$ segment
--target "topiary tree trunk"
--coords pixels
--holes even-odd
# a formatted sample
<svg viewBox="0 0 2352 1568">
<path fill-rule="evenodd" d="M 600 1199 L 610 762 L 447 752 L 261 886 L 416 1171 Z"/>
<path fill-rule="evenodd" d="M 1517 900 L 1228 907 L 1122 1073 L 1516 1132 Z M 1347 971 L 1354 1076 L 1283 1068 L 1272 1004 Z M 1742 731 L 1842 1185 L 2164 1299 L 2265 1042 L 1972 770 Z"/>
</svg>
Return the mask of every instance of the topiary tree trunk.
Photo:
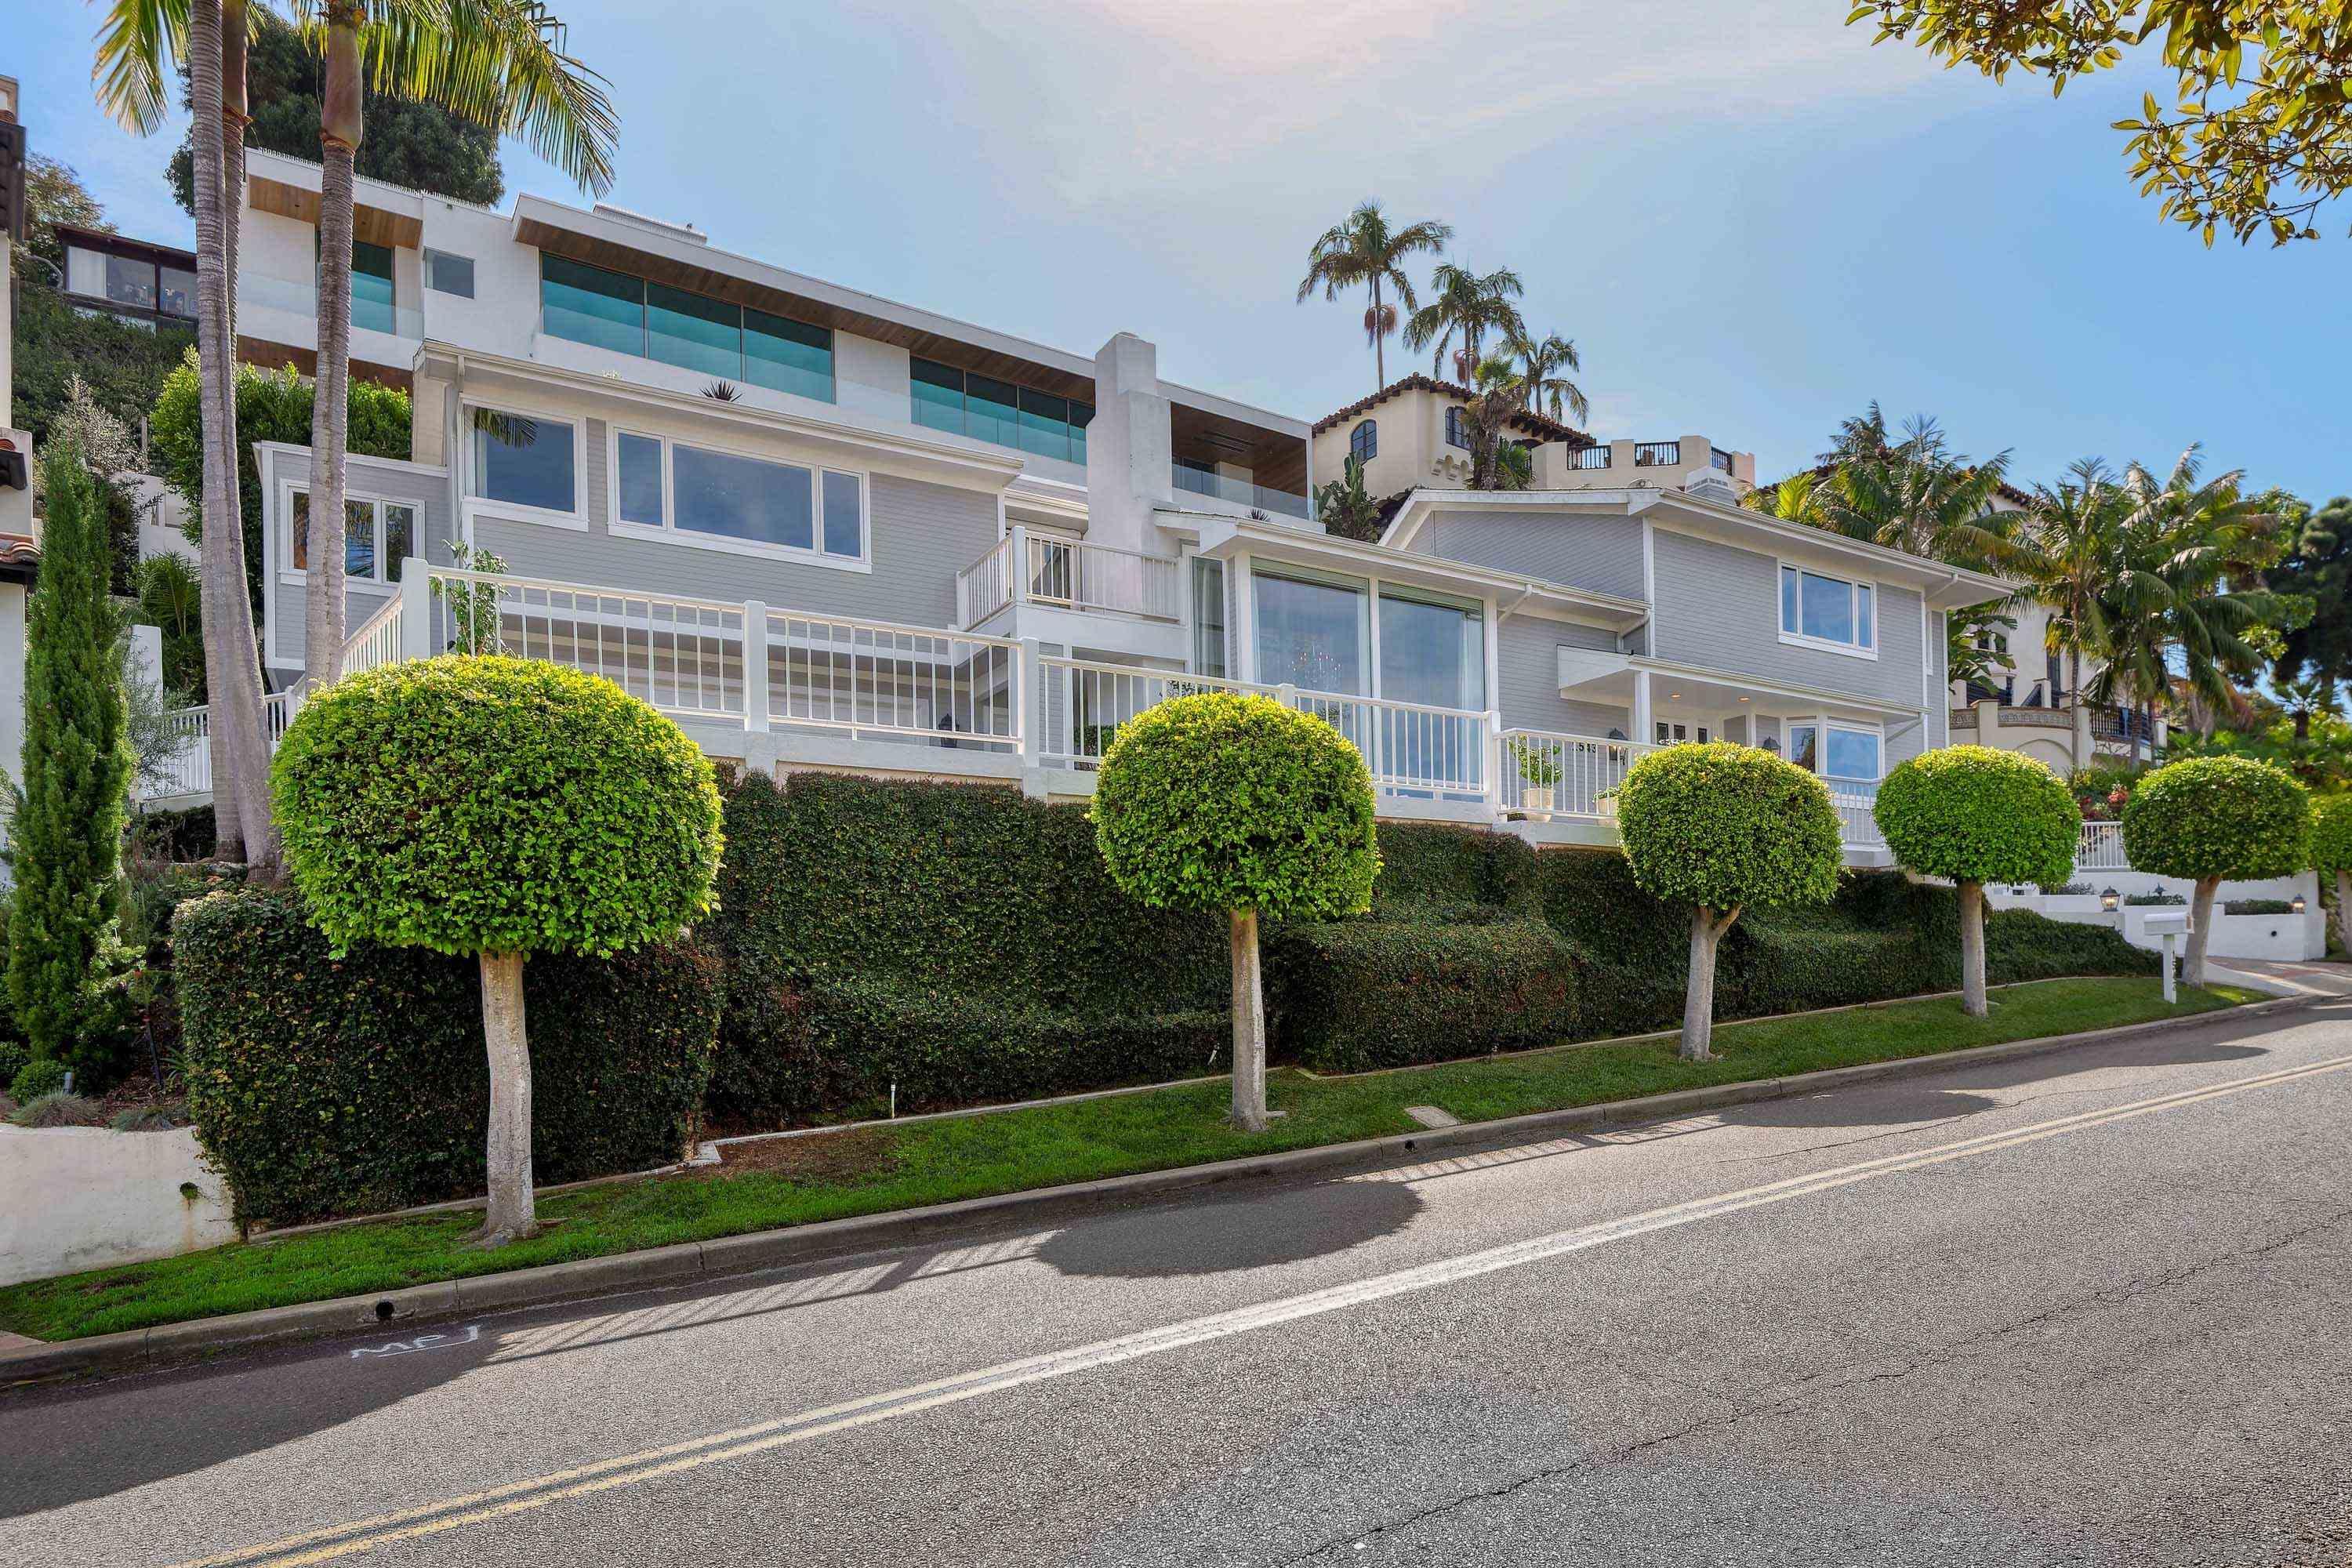
<svg viewBox="0 0 2352 1568">
<path fill-rule="evenodd" d="M 1269 1121 L 1265 1095 L 1265 1030 L 1257 921 L 1255 911 L 1230 911 L 1233 1059 L 1231 1120 L 1240 1130 L 1254 1132 L 1265 1131 Z"/>
<path fill-rule="evenodd" d="M 1982 1018 L 1989 1016 L 1985 949 L 1985 902 L 1983 883 L 1972 879 L 1958 882 L 1961 946 L 1961 984 L 1964 1010 L 1969 1016 Z"/>
<path fill-rule="evenodd" d="M 2182 981 L 2189 985 L 2202 985 L 2205 982 L 2206 958 L 2213 907 L 2221 877 L 2199 878 L 2195 883 L 2191 911 L 2191 925 L 2183 963 Z"/>
<path fill-rule="evenodd" d="M 485 952 L 479 955 L 484 1032 L 488 1063 L 490 1095 L 487 1144 L 487 1204 L 481 1245 L 493 1247 L 530 1236 L 536 1226 L 532 1159 L 532 1083 L 523 988 L 523 954 Z"/>
<path fill-rule="evenodd" d="M 1736 906 L 1720 915 L 1706 905 L 1694 906 L 1685 1016 L 1678 1054 L 1682 1060 L 1703 1062 L 1717 1059 L 1711 1051 L 1711 1032 L 1717 960 L 1720 939 L 1742 911 Z"/>
<path fill-rule="evenodd" d="M 2352 953 L 2352 868 L 2338 868 L 2334 879 L 2339 941 L 2348 953 Z"/>
</svg>

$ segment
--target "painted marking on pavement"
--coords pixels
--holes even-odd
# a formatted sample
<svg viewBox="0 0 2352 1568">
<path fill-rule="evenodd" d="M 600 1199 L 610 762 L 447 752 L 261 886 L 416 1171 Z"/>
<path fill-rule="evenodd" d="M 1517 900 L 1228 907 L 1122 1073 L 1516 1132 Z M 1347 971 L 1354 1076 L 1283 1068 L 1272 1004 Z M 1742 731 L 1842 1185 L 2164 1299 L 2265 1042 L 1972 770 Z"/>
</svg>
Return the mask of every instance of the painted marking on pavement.
<svg viewBox="0 0 2352 1568">
<path fill-rule="evenodd" d="M 480 1336 L 480 1325 L 468 1325 L 461 1332 L 446 1333 L 438 1332 L 421 1334 L 411 1340 L 394 1342 L 376 1347 L 353 1347 L 349 1353 L 352 1360 L 404 1355 L 475 1342 Z"/>
<path fill-rule="evenodd" d="M 1721 1194 L 1339 1285 L 876 1394 L 669 1446 L 573 1467 L 495 1488 L 176 1564 L 183 1568 L 303 1568 L 399 1542 L 488 1523 L 570 1500 L 648 1481 L 931 1408 L 1529 1265 L 1647 1234 L 2262 1089 L 2344 1070 L 2352 1064 L 2347 1056 L 2106 1108 Z"/>
</svg>

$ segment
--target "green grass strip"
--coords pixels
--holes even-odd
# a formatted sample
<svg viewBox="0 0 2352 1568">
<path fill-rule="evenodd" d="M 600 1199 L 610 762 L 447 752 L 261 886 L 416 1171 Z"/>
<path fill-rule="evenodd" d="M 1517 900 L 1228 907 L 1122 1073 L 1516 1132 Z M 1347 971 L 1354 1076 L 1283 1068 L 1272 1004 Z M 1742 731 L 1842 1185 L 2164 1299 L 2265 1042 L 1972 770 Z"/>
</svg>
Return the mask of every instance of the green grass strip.
<svg viewBox="0 0 2352 1568">
<path fill-rule="evenodd" d="M 1284 1115 L 1266 1134 L 1247 1138 L 1223 1124 L 1228 1089 L 1219 1082 L 838 1135 L 867 1141 L 841 1169 L 681 1176 L 598 1187 L 548 1198 L 538 1206 L 545 1234 L 489 1254 L 467 1244 L 474 1214 L 388 1220 L 0 1288 L 0 1328 L 55 1341 L 809 1223 L 1414 1131 L 1404 1106 L 1437 1105 L 1467 1122 L 2215 1011 L 2261 998 L 2231 986 L 2186 991 L 2168 1007 L 2153 978 L 2096 978 L 2040 983 L 1994 991 L 1990 1018 L 1972 1021 L 1953 997 L 1717 1026 L 1715 1063 L 1684 1064 L 1668 1040 L 1586 1047 L 1335 1079 L 1280 1070 L 1269 1078 L 1269 1096 Z"/>
</svg>

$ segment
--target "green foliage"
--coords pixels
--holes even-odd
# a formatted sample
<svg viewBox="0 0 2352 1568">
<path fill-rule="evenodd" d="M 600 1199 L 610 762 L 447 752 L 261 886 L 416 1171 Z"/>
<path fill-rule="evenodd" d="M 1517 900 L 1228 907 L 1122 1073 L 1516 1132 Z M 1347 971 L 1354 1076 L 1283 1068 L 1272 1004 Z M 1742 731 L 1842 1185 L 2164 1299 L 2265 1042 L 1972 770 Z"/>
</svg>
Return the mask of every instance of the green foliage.
<svg viewBox="0 0 2352 1568">
<path fill-rule="evenodd" d="M 8 1124 L 22 1128 L 96 1127 L 106 1125 L 106 1113 L 99 1101 L 82 1095 L 51 1091 L 26 1101 L 8 1117 Z"/>
<path fill-rule="evenodd" d="M 2274 592 L 2306 596 L 2315 605 L 2315 616 L 2305 625 L 2286 630 L 2271 674 L 2273 684 L 2283 686 L 2305 676 L 2321 681 L 2330 689 L 2352 683 L 2352 497 L 2339 496 L 2296 517 L 2280 560 L 2263 573 L 2265 585 Z"/>
<path fill-rule="evenodd" d="M 1123 724 L 1102 763 L 1091 814 L 1111 879 L 1147 906 L 1254 912 L 1276 918 L 1331 918 L 1365 910 L 1379 868 L 1370 773 L 1356 748 L 1324 721 L 1292 710 L 1267 698 L 1213 692 L 1168 700 Z"/>
<path fill-rule="evenodd" d="M 2252 732 L 2221 730 L 2207 740 L 2177 731 L 2169 748 L 2171 757 L 2225 756 L 2247 758 L 2285 770 L 2316 796 L 2331 796 L 2352 792 L 2352 723 L 2329 712 L 2305 714 L 2302 734 L 2293 719 L 2282 719 Z"/>
<path fill-rule="evenodd" d="M 358 175 L 482 205 L 496 205 L 504 191 L 497 133 L 438 106 L 370 89 L 362 105 L 362 135 L 353 164 Z M 323 59 L 296 32 L 266 11 L 257 10 L 247 61 L 247 103 L 251 120 L 245 132 L 245 145 L 319 163 L 325 79 Z M 165 168 L 165 177 L 181 209 L 194 215 L 194 150 L 184 137 Z"/>
<path fill-rule="evenodd" d="M 2084 821 L 2118 821 L 2133 789 L 2153 768 L 2145 763 L 2104 760 L 2075 769 L 2068 775 L 2067 785 Z"/>
<path fill-rule="evenodd" d="M 108 597 L 109 553 L 96 488 L 72 446 L 59 446 L 43 461 L 49 501 L 41 572 L 26 613 L 25 717 L 22 795 L 10 826 L 14 885 L 6 979 L 16 1016 L 37 1057 L 62 1058 L 96 1078 L 106 1066 L 78 1037 L 93 988 L 112 959 L 115 883 L 132 759 L 126 742 L 120 616 Z"/>
<path fill-rule="evenodd" d="M 1365 486 L 1363 462 L 1351 454 L 1346 460 L 1341 479 L 1327 482 L 1316 494 L 1316 516 L 1329 533 L 1341 538 L 1369 542 L 1377 541 L 1383 529 L 1381 502 L 1369 493 Z"/>
<path fill-rule="evenodd" d="M 75 169 L 58 160 L 36 153 L 26 157 L 23 171 L 26 227 L 20 249 L 62 268 L 65 260 L 63 241 L 54 229 L 57 224 L 111 233 L 114 226 L 105 219 L 103 208 Z"/>
<path fill-rule="evenodd" d="M 2286 915 L 2295 912 L 2293 903 L 2288 900 L 2268 899 L 2228 900 L 2222 905 L 2222 912 L 2231 915 Z"/>
<path fill-rule="evenodd" d="M 0 1039 L 0 1085 L 12 1085 L 16 1077 L 30 1061 L 28 1050 L 21 1041 L 11 1039 Z"/>
<path fill-rule="evenodd" d="M 2352 794 L 2322 799 L 2315 803 L 2309 852 L 2314 865 L 2327 878 L 2352 868 Z"/>
<path fill-rule="evenodd" d="M 1662 748 L 1641 758 L 1629 772 L 1618 796 L 1618 825 L 1636 883 L 1646 892 L 1666 901 L 1719 910 L 1827 901 L 1834 894 L 1842 855 L 1840 823 L 1826 789 L 1813 774 L 1759 749 L 1722 742 Z"/>
<path fill-rule="evenodd" d="M 2080 835 L 2081 816 L 2068 789 L 2047 768 L 2018 753 L 1967 744 L 1929 751 L 1899 764 L 1882 782 L 1875 796 L 1874 817 L 1898 863 L 1922 874 L 1960 881 L 2061 884 L 2070 877 Z"/>
<path fill-rule="evenodd" d="M 448 656 L 388 665 L 348 678 L 310 699 L 289 729 L 272 767 L 271 792 L 288 864 L 320 926 L 339 946 L 362 940 L 460 953 L 573 951 L 604 955 L 668 937 L 708 909 L 720 850 L 720 805 L 709 761 L 676 724 L 610 682 L 547 662 L 488 657 Z"/>
<path fill-rule="evenodd" d="M 133 858 L 178 862 L 210 860 L 216 847 L 216 833 L 213 807 L 205 805 L 189 808 L 142 812 L 131 820 L 125 852 Z"/>
<path fill-rule="evenodd" d="M 8 1097 L 22 1105 L 62 1090 L 66 1083 L 68 1069 L 65 1064 L 53 1058 L 43 1058 L 31 1061 L 18 1068 L 11 1077 L 8 1087 Z"/>
<path fill-rule="evenodd" d="M 236 372 L 236 396 L 239 454 L 239 482 L 248 585 L 257 616 L 261 614 L 262 528 L 263 491 L 253 444 L 274 441 L 308 447 L 311 435 L 314 388 L 289 367 L 268 372 L 240 363 Z M 186 506 L 186 530 L 191 542 L 201 543 L 202 470 L 201 384 L 193 346 L 163 382 L 153 402 L 150 428 L 151 453 L 158 473 L 173 487 Z M 407 459 L 411 453 L 411 405 L 408 394 L 354 376 L 348 385 L 348 453 Z"/>
<path fill-rule="evenodd" d="M 1150 910 L 1124 897 L 1108 878 L 1083 807 L 1045 805 L 1004 790 L 800 774 L 786 791 L 755 774 L 737 782 L 727 797 L 719 912 L 708 929 L 728 957 L 731 985 L 712 1106 L 732 1121 L 767 1125 L 883 1106 L 895 1081 L 902 1111 L 1206 1072 L 1225 1025 L 1226 958 L 1222 924 L 1195 911 Z"/>
<path fill-rule="evenodd" d="M 77 375 L 87 384 L 97 405 L 133 426 L 153 407 L 169 374 L 194 348 L 194 329 L 165 324 L 149 328 L 109 315 L 82 315 L 48 286 L 40 268 L 22 279 L 16 291 L 13 418 L 33 435 L 37 453 L 47 449 L 54 423 L 65 416 L 71 404 L 71 385 Z"/>
<path fill-rule="evenodd" d="M 190 703 L 200 705 L 208 700 L 202 628 L 201 585 L 194 564 L 175 552 L 163 552 L 137 562 L 133 577 L 140 623 L 157 626 L 160 636 L 162 683 L 166 690 L 184 696 Z"/>
<path fill-rule="evenodd" d="M 2123 837 L 2128 863 L 2137 870 L 2191 879 L 2246 879 L 2292 875 L 2306 866 L 2311 811 L 2306 792 L 2284 771 L 2246 758 L 2192 758 L 2155 770 L 2142 780 L 2123 812 Z"/>
<path fill-rule="evenodd" d="M 185 1025 L 184 1068 L 189 1104 L 204 1150 L 229 1178 L 240 1218 L 281 1222 L 435 1201 L 482 1191 L 488 1090 L 477 964 L 425 951 L 358 942 L 338 957 L 293 895 L 279 893 L 220 893 L 184 907 L 173 940 Z M 533 1067 L 533 1167 L 539 1181 L 559 1182 L 675 1163 L 696 1133 L 723 989 L 723 971 L 713 954 L 685 942 L 646 946 L 608 961 L 556 953 L 527 963 L 524 981 Z"/>
</svg>

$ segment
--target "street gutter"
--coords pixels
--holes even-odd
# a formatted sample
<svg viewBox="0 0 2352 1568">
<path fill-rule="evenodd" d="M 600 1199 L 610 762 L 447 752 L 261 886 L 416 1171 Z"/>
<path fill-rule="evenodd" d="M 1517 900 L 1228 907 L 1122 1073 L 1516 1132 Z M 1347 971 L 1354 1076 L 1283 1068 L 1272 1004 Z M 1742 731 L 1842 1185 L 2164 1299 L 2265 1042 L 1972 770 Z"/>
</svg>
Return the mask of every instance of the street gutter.
<svg viewBox="0 0 2352 1568">
<path fill-rule="evenodd" d="M 1400 1155 L 1548 1138 L 1566 1131 L 1672 1119 L 1706 1110 L 2048 1054 L 2121 1037 L 2162 1032 L 2305 1008 L 2342 997 L 2307 993 L 2184 1016 L 1547 1111 L 780 1228 L 320 1301 L 223 1315 L 0 1352 L 0 1388 L 47 1379 L 149 1368 L 365 1328 L 432 1321 L 732 1278 L 913 1244 L 986 1220 L 1013 1217 L 1028 1224 L 1077 1215 L 1189 1188 L 1369 1165 Z"/>
</svg>

